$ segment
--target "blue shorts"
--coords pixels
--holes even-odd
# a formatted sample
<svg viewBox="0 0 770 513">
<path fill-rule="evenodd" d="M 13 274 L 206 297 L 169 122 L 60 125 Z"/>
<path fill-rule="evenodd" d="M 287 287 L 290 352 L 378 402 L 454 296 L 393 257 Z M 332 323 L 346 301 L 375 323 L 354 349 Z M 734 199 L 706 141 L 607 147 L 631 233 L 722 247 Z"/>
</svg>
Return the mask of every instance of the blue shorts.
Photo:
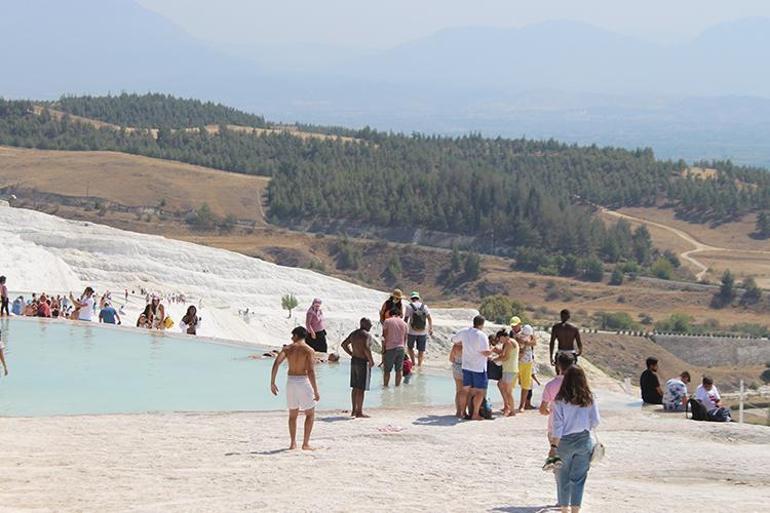
<svg viewBox="0 0 770 513">
<path fill-rule="evenodd" d="M 480 372 L 475 372 L 463 369 L 462 371 L 463 377 L 463 387 L 469 387 L 475 389 L 481 389 L 486 390 L 488 387 L 488 379 L 486 371 Z"/>
</svg>

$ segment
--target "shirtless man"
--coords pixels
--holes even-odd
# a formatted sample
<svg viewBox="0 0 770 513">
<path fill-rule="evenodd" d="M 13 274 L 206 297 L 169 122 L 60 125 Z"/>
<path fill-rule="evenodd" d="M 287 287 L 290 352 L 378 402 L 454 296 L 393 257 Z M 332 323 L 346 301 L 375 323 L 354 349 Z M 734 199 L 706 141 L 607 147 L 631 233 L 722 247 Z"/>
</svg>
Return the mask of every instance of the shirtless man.
<svg viewBox="0 0 770 513">
<path fill-rule="evenodd" d="M 555 367 L 557 374 L 559 370 L 556 363 L 559 354 L 565 353 L 571 355 L 573 359 L 573 364 L 577 364 L 578 356 L 582 355 L 583 348 L 579 330 L 576 326 L 568 322 L 570 318 L 570 314 L 569 310 L 565 309 L 560 312 L 561 322 L 556 324 L 552 327 L 549 348 L 549 357 L 553 366 Z M 558 347 L 555 354 L 554 351 L 555 340 L 558 340 Z"/>
<path fill-rule="evenodd" d="M 360 328 L 352 332 L 342 343 L 341 347 L 351 358 L 350 382 L 352 407 L 351 416 L 358 418 L 369 418 L 362 410 L 365 392 L 369 390 L 371 374 L 371 370 L 374 365 L 374 361 L 371 350 L 374 340 L 370 332 L 373 323 L 367 318 L 361 318 L 360 323 Z"/>
<path fill-rule="evenodd" d="M 307 333 L 304 327 L 297 327 L 292 330 L 291 344 L 284 346 L 273 364 L 271 376 L 271 390 L 274 395 L 278 395 L 278 388 L 275 383 L 278 370 L 284 360 L 288 360 L 287 393 L 287 400 L 289 412 L 289 430 L 291 441 L 290 450 L 296 449 L 297 418 L 300 410 L 305 413 L 303 450 L 313 450 L 309 443 L 314 421 L 315 406 L 320 399 L 314 367 L 314 350 L 305 343 Z"/>
</svg>

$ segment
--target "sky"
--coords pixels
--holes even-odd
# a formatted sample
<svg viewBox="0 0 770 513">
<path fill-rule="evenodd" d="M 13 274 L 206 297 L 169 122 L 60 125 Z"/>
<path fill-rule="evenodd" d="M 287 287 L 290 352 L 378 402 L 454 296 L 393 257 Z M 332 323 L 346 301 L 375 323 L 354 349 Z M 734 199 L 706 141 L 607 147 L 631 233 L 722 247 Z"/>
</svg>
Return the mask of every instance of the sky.
<svg viewBox="0 0 770 513">
<path fill-rule="evenodd" d="M 618 32 L 664 43 L 675 42 L 693 37 L 707 27 L 723 22 L 751 16 L 770 17 L 770 2 L 766 0 L 648 0 L 631 2 L 623 0 L 382 0 L 375 2 L 369 0 L 137 0 L 139 4 L 163 15 L 200 39 L 227 45 L 252 47 L 261 45 L 314 44 L 330 47 L 367 49 L 383 49 L 426 36 L 444 28 L 463 26 L 505 26 L 516 27 L 549 20 L 570 20 L 581 21 Z"/>
</svg>

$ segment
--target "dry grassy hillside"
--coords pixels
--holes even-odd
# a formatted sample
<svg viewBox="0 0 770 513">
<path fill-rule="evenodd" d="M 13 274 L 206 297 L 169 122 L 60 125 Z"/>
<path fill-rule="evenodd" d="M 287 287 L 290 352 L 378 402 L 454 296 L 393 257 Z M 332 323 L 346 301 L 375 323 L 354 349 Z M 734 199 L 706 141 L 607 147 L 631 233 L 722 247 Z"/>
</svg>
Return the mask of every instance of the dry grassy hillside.
<svg viewBox="0 0 770 513">
<path fill-rule="evenodd" d="M 634 225 L 644 222 L 649 228 L 655 245 L 662 249 L 670 249 L 679 255 L 683 262 L 696 274 L 703 272 L 702 279 L 716 284 L 725 270 L 729 269 L 740 278 L 753 275 L 760 287 L 770 289 L 770 241 L 751 238 L 751 234 L 755 231 L 756 215 L 749 215 L 739 221 L 727 223 L 714 227 L 704 224 L 690 223 L 676 217 L 672 208 L 623 208 L 616 212 L 606 211 L 599 212 L 603 218 L 614 222 L 619 217 L 624 217 Z"/>
<path fill-rule="evenodd" d="M 240 219 L 255 221 L 262 225 L 264 221 L 262 198 L 269 179 L 265 177 L 228 173 L 182 163 L 112 152 L 84 152 L 50 151 L 0 147 L 0 188 L 14 186 L 67 196 L 99 198 L 130 207 L 157 207 L 163 203 L 166 211 L 187 211 L 207 203 L 215 214 L 222 216 L 231 214 Z"/>
</svg>

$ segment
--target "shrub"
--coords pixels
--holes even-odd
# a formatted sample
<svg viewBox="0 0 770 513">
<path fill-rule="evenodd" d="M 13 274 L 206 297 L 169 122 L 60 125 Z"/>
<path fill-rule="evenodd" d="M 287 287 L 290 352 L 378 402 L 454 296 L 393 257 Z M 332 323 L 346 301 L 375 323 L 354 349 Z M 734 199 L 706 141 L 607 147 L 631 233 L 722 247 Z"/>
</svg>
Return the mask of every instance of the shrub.
<svg viewBox="0 0 770 513">
<path fill-rule="evenodd" d="M 202 230 L 210 230 L 219 223 L 219 219 L 217 217 L 211 210 L 207 203 L 203 203 L 198 209 L 187 214 L 185 221 L 195 229 Z"/>
<path fill-rule="evenodd" d="M 742 285 L 744 291 L 739 302 L 743 306 L 749 306 L 758 303 L 761 299 L 762 295 L 762 291 L 757 285 L 753 277 L 748 277 L 743 280 Z"/>
<path fill-rule="evenodd" d="M 597 314 L 597 320 L 601 328 L 605 330 L 620 330 L 625 331 L 639 329 L 639 324 L 631 318 L 629 314 L 625 312 L 601 312 Z"/>
<path fill-rule="evenodd" d="M 360 250 L 346 238 L 345 238 L 336 244 L 337 267 L 342 270 L 357 270 L 360 264 L 361 254 Z"/>
<path fill-rule="evenodd" d="M 624 280 L 624 276 L 621 270 L 617 268 L 613 271 L 609 283 L 609 285 L 616 286 L 618 286 L 622 284 Z"/>
<path fill-rule="evenodd" d="M 507 324 L 512 316 L 516 315 L 520 317 L 524 323 L 529 322 L 524 312 L 528 309 L 519 302 L 498 294 L 484 298 L 479 308 L 479 312 L 486 318 L 498 324 Z"/>
<path fill-rule="evenodd" d="M 468 280 L 474 280 L 478 278 L 480 274 L 481 270 L 481 261 L 480 256 L 476 253 L 468 253 L 465 258 L 463 267 L 464 273 L 464 277 Z"/>
<path fill-rule="evenodd" d="M 652 275 L 660 279 L 670 280 L 673 274 L 673 266 L 669 260 L 665 258 L 661 257 L 656 260 L 650 269 Z"/>
<path fill-rule="evenodd" d="M 668 332 L 686 334 L 691 333 L 693 329 L 693 318 L 687 315 L 674 313 L 669 318 L 655 323 L 655 329 L 659 332 Z"/>
<path fill-rule="evenodd" d="M 602 282 L 604 269 L 601 261 L 596 258 L 588 258 L 582 262 L 582 277 L 586 280 L 596 282 Z"/>
</svg>

